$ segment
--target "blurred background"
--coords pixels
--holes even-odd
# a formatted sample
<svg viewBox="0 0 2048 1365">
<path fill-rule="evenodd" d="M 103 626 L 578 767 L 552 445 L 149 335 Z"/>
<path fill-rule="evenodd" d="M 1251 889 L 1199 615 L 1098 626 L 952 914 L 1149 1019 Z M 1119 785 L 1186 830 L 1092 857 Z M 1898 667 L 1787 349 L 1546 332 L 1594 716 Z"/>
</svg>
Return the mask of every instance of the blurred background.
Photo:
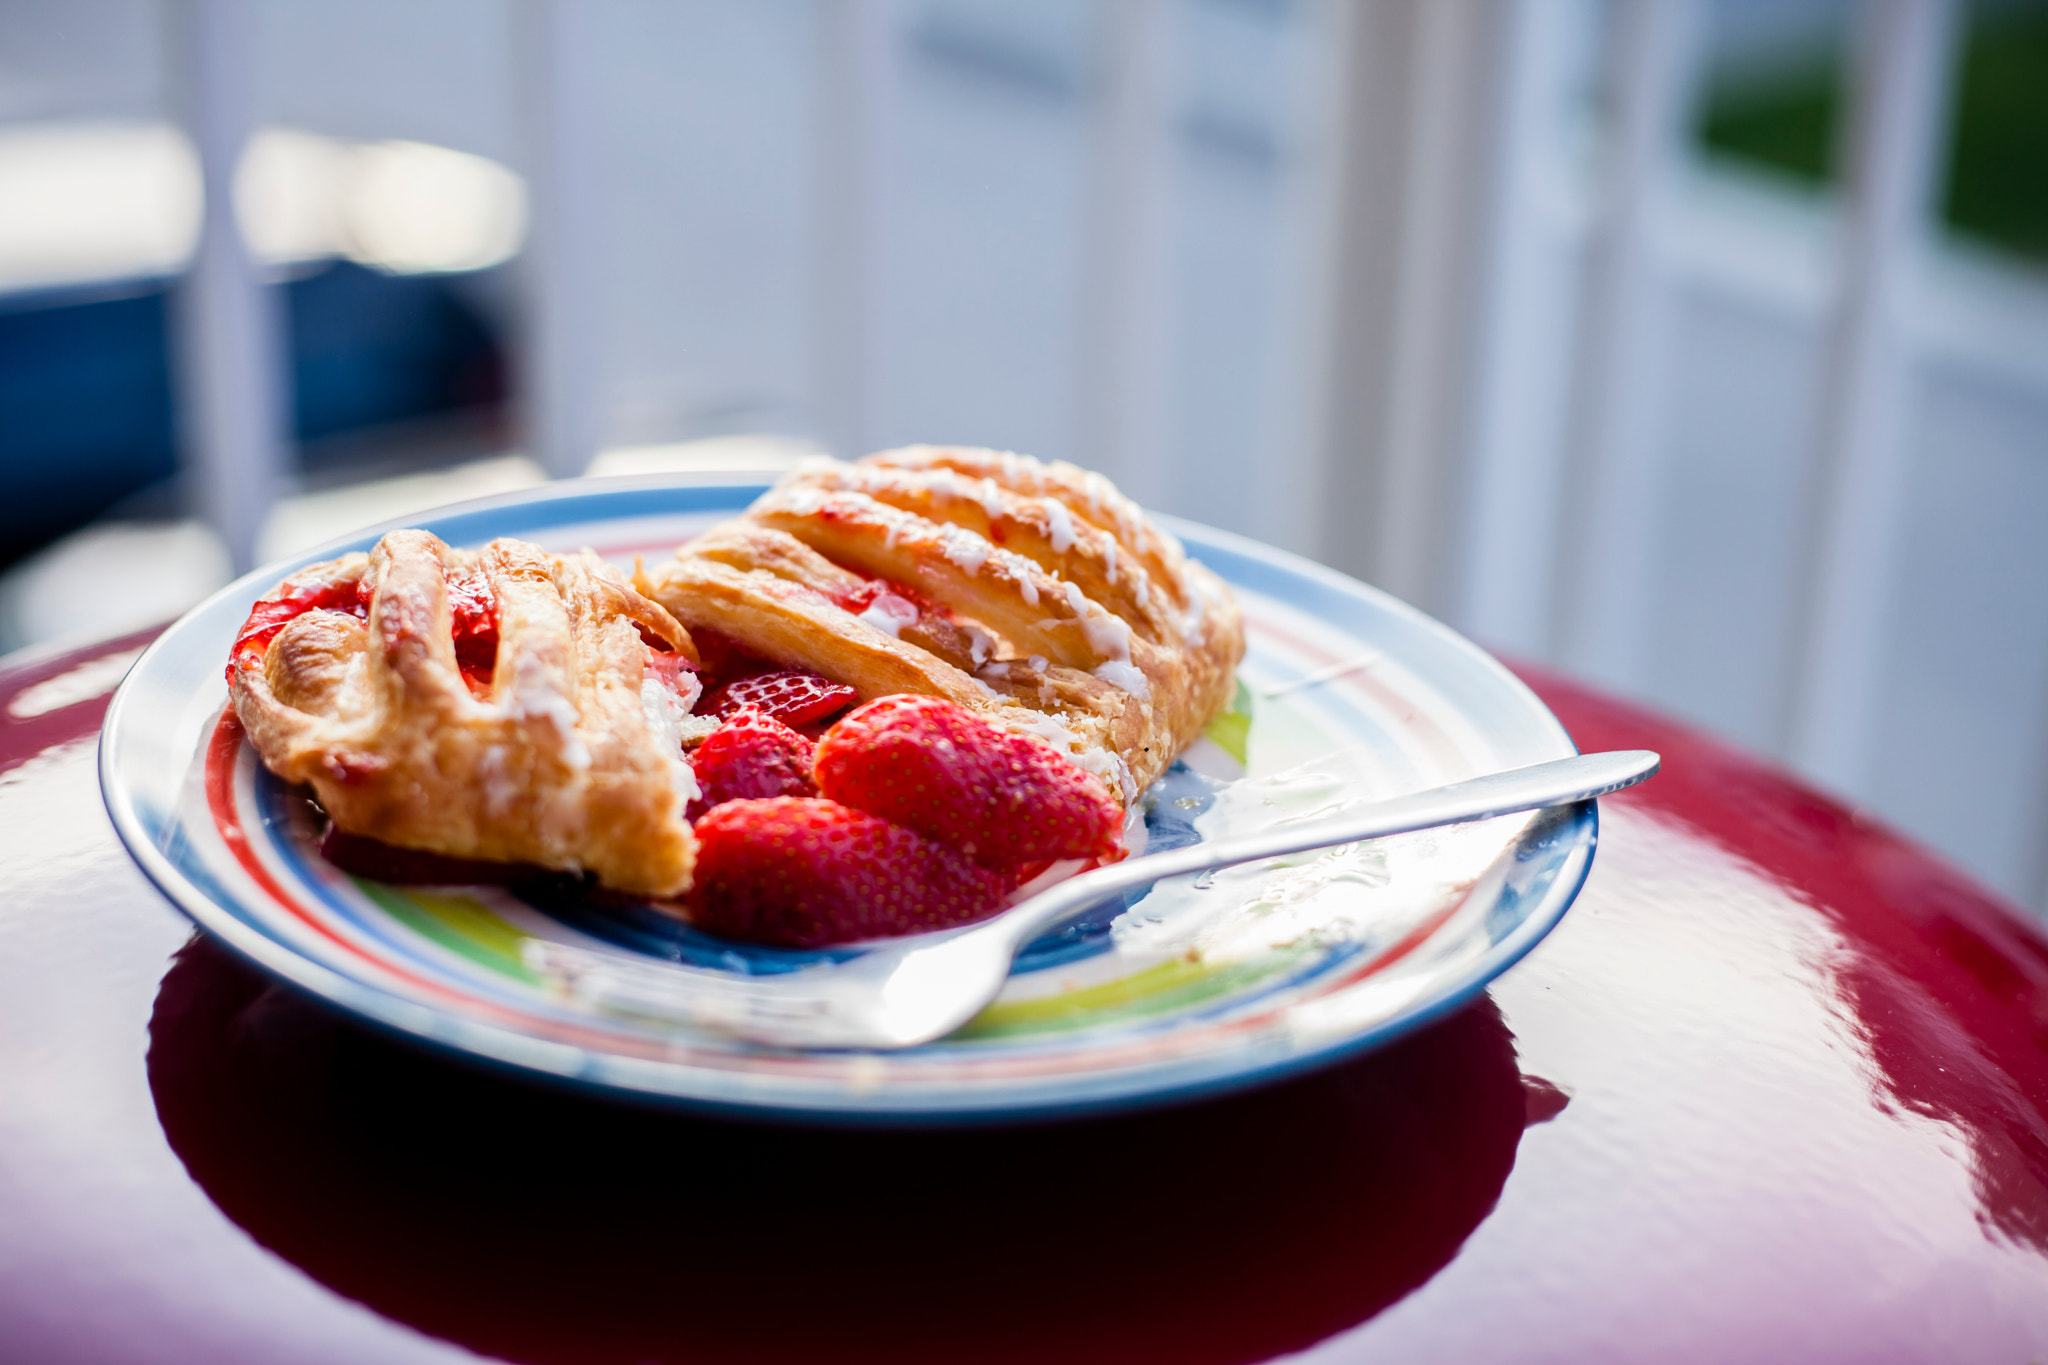
<svg viewBox="0 0 2048 1365">
<path fill-rule="evenodd" d="M 2048 897 L 2048 0 L 155 0 L 0 0 L 0 649 L 47 644 L 170 617 L 243 568 L 417 507 L 588 473 L 781 467 L 804 454 L 926 441 L 996 445 L 1103 468 L 1147 504 L 1294 548 L 1404 596 L 1507 655 L 1585 677 L 1783 760 L 1906 829 L 2043 914 Z"/>
</svg>

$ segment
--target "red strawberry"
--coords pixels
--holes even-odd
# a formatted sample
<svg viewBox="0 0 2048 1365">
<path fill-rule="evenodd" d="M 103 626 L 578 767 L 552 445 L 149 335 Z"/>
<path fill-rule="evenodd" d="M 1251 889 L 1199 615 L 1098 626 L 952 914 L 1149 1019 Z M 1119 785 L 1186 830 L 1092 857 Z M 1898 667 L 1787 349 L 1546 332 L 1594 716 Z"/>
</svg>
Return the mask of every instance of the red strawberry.
<svg viewBox="0 0 2048 1365">
<path fill-rule="evenodd" d="M 448 591 L 452 620 L 452 636 L 458 663 L 464 675 L 488 684 L 493 674 L 500 630 L 498 601 L 488 579 L 478 570 L 448 579 Z"/>
<path fill-rule="evenodd" d="M 776 665 L 750 653 L 729 637 L 708 629 L 691 629 L 690 634 L 700 656 L 700 670 L 708 687 L 757 674 L 775 671 Z"/>
<path fill-rule="evenodd" d="M 715 808 L 696 825 L 699 848 L 689 903 L 692 922 L 705 931 L 736 939 L 805 947 L 947 927 L 984 917 L 1002 906 L 1009 878 L 981 868 L 962 855 L 901 826 L 823 799 L 781 797 L 733 802 Z"/>
<path fill-rule="evenodd" d="M 833 682 L 817 674 L 799 670 L 780 670 L 732 680 L 715 689 L 700 710 L 705 714 L 724 716 L 743 707 L 756 707 L 790 726 L 810 725 L 823 720 L 858 700 L 856 689 Z"/>
<path fill-rule="evenodd" d="M 301 583 L 288 579 L 265 598 L 257 600 L 232 646 L 226 677 L 232 686 L 237 668 L 258 666 L 272 641 L 292 619 L 309 611 L 319 609 L 341 611 L 365 620 L 368 616 L 372 590 L 366 578 Z"/>
<path fill-rule="evenodd" d="M 730 801 L 785 796 L 816 796 L 817 790 L 810 772 L 814 747 L 813 742 L 761 710 L 749 707 L 733 712 L 698 747 L 689 758 L 702 796 L 690 806 L 689 817 L 694 820 L 708 809 Z"/>
<path fill-rule="evenodd" d="M 899 694 L 872 701 L 838 722 L 819 744 L 813 766 L 822 795 L 915 830 L 961 851 L 985 867 L 1005 869 L 1064 859 L 1115 858 L 1121 855 L 1122 812 L 1102 784 L 1043 743 L 1007 732 L 940 698 Z"/>
</svg>

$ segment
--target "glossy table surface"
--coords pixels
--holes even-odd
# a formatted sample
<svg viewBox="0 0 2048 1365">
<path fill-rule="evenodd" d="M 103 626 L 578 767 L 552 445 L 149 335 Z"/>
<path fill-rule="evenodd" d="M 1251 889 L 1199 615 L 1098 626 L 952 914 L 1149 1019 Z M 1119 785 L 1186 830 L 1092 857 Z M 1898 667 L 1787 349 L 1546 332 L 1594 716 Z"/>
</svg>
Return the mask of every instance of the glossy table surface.
<svg viewBox="0 0 2048 1365">
<path fill-rule="evenodd" d="M 580 1100 L 409 1050 L 262 979 L 204 941 L 133 870 L 100 808 L 95 731 L 135 637 L 0 672 L 0 1362 L 254 1362 L 882 1360 L 1463 1361 L 2048 1360 L 2048 945 L 2010 909 L 1908 843 L 1712 741 L 1549 677 L 1530 676 L 1583 748 L 1650 747 L 1666 755 L 1662 777 L 1604 803 L 1601 848 L 1583 897 L 1554 935 L 1470 1008 L 1387 1049 L 1303 1079 L 1188 1107 L 1054 1126 L 933 1134 L 750 1127 Z"/>
</svg>

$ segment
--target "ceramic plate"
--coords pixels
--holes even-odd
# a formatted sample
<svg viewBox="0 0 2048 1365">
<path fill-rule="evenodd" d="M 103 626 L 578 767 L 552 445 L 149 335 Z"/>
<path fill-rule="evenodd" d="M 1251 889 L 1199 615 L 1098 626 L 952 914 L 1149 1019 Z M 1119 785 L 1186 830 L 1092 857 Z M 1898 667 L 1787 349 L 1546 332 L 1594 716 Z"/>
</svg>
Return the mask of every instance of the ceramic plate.
<svg viewBox="0 0 2048 1365">
<path fill-rule="evenodd" d="M 376 542 L 368 533 L 242 578 L 173 625 L 139 660 L 111 704 L 100 746 L 103 793 L 122 840 L 155 883 L 193 919 L 258 965 L 371 1022 L 467 1055 L 602 1090 L 757 1114 L 840 1119 L 960 1121 L 1133 1106 L 1267 1080 L 1376 1045 L 1457 1005 L 1529 950 L 1567 909 L 1588 871 L 1597 832 L 1593 804 L 1366 843 L 1154 887 L 1101 905 L 1023 952 L 1001 997 L 957 1035 L 897 1053 L 775 1051 L 583 1004 L 535 969 L 534 939 L 623 950 L 712 970 L 756 974 L 797 970 L 825 955 L 721 942 L 648 908 L 593 903 L 570 891 L 398 887 L 347 875 L 318 856 L 315 811 L 302 793 L 272 777 L 223 721 L 228 648 L 253 599 L 300 565 Z M 1249 642 L 1233 708 L 1146 798 L 1142 837 L 1155 849 L 1325 813 L 1362 801 L 1574 752 L 1566 732 L 1536 697 L 1493 659 L 1444 627 L 1365 585 L 1234 535 L 1173 523 L 1191 551 L 1231 584 L 1244 609 Z M 618 562 L 658 555 L 752 501 L 761 483 L 704 479 L 577 482 L 412 518 L 459 547 L 511 534 L 553 549 L 593 548 Z"/>
</svg>

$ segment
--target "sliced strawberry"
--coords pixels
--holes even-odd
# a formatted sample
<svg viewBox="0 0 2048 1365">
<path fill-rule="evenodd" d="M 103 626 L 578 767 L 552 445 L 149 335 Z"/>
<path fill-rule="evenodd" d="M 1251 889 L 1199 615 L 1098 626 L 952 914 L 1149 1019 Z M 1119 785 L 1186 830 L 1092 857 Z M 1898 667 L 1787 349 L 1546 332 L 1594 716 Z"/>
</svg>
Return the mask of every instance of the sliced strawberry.
<svg viewBox="0 0 2048 1365">
<path fill-rule="evenodd" d="M 452 622 L 452 639 L 460 671 L 473 690 L 487 690 L 493 676 L 499 637 L 499 610 L 494 591 L 484 573 L 472 571 L 449 578 L 447 583 Z"/>
<path fill-rule="evenodd" d="M 697 747 L 690 759 L 702 796 L 690 805 L 689 816 L 693 821 L 709 809 L 731 801 L 786 796 L 814 796 L 818 793 L 810 771 L 814 746 L 812 741 L 759 709 L 748 707 L 734 712 Z"/>
<path fill-rule="evenodd" d="M 256 603 L 238 635 L 231 653 L 228 675 L 231 682 L 236 668 L 259 662 L 273 640 L 291 620 L 311 610 L 332 610 L 367 619 L 373 591 L 366 577 L 333 581 L 297 584 L 289 580 L 269 596 Z M 488 580 L 482 573 L 472 570 L 448 578 L 452 641 L 461 673 L 474 691 L 487 689 L 493 674 L 499 635 L 498 603 Z"/>
<path fill-rule="evenodd" d="M 782 798 L 734 801 L 711 810 L 696 826 L 699 849 L 689 906 L 692 922 L 708 932 L 738 939 L 805 947 L 947 927 L 981 918 L 1000 908 L 1010 881 L 919 833 L 821 798 Z"/>
<path fill-rule="evenodd" d="M 744 707 L 755 707 L 790 726 L 801 727 L 822 721 L 859 700 L 856 689 L 836 683 L 814 673 L 798 670 L 779 670 L 742 678 L 722 684 L 707 696 L 699 712 L 723 717 Z"/>
<path fill-rule="evenodd" d="M 776 665 L 749 652 L 729 637 L 708 629 L 692 629 L 690 633 L 701 660 L 700 671 L 709 689 L 741 678 L 777 670 Z"/>
<path fill-rule="evenodd" d="M 952 703 L 929 696 L 896 695 L 870 702 L 836 723 L 818 746 L 813 770 L 824 796 L 912 829 L 961 851 L 985 867 L 1007 869 L 1066 859 L 1114 859 L 1121 856 L 1122 812 L 1102 784 L 1043 743 L 1002 730 Z"/>
</svg>

